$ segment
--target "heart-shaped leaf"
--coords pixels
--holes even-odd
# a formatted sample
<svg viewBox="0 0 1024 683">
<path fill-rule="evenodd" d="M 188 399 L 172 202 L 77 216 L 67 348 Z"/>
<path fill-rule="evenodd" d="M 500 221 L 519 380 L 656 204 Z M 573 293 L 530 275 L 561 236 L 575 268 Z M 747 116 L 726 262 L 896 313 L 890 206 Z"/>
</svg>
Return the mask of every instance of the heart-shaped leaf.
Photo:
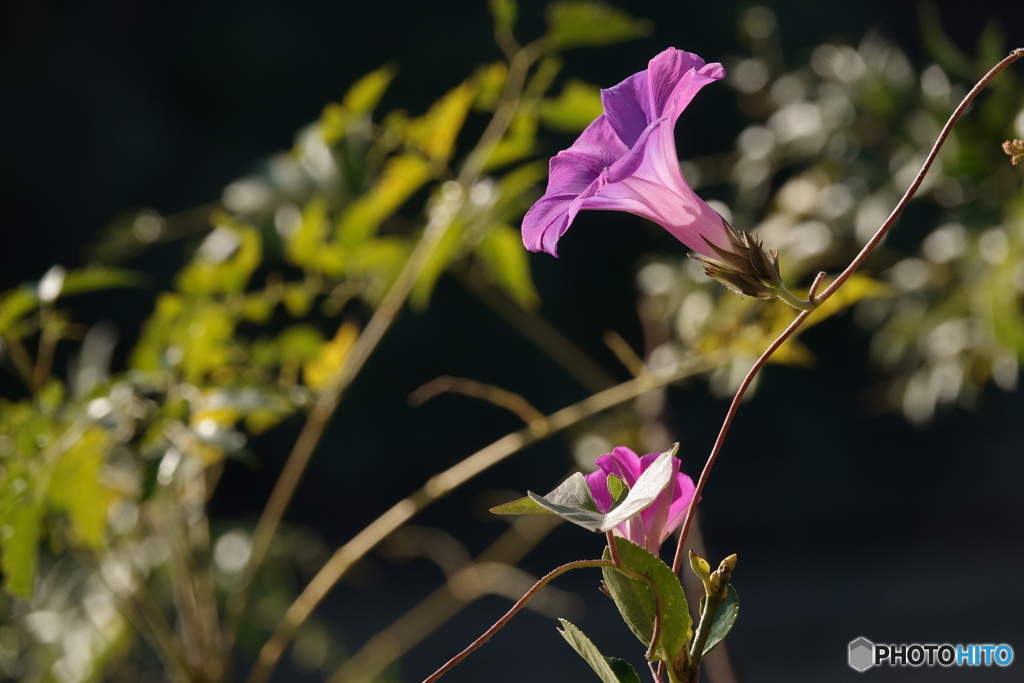
<svg viewBox="0 0 1024 683">
<path fill-rule="evenodd" d="M 623 538 L 615 537 L 616 546 L 623 565 L 652 579 L 657 587 L 662 603 L 662 625 L 659 641 L 653 649 L 655 659 L 669 661 L 686 647 L 692 638 L 692 621 L 682 588 L 677 577 L 665 563 L 644 549 Z M 613 567 L 604 567 L 603 572 L 605 582 L 623 618 L 636 636 L 645 646 L 650 644 L 654 632 L 655 609 L 654 597 L 648 584 L 642 580 L 629 578 Z M 610 552 L 606 549 L 604 557 L 609 560 Z"/>
</svg>

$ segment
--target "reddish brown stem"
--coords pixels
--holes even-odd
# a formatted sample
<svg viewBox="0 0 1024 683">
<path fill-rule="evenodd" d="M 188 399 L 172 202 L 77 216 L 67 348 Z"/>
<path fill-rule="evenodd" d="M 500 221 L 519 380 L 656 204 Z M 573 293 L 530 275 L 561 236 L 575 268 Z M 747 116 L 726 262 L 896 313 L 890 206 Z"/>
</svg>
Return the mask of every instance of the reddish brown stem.
<svg viewBox="0 0 1024 683">
<path fill-rule="evenodd" d="M 976 96 L 997 74 L 1024 55 L 1024 48 L 1017 48 L 992 68 L 971 90 L 953 113 L 943 128 L 918 174 L 890 215 L 844 271 L 819 295 L 814 295 L 824 276 L 821 272 L 815 279 L 810 292 L 810 302 L 819 305 L 833 295 L 850 277 L 880 242 L 910 201 L 926 175 L 953 127 Z M 718 456 L 741 400 L 756 374 L 768 359 L 796 330 L 813 311 L 802 311 L 786 329 L 759 358 L 742 381 L 727 412 L 724 422 L 696 486 L 693 501 L 699 501 L 711 470 Z M 677 575 L 682 567 L 683 551 L 696 508 L 696 504 L 691 504 L 680 532 L 672 568 Z"/>
<path fill-rule="evenodd" d="M 422 683 L 433 683 L 481 646 L 506 624 L 549 582 L 558 576 L 573 569 L 589 567 L 611 567 L 615 565 L 609 560 L 582 560 L 563 565 L 553 570 L 539 580 L 531 587 L 523 597 L 519 599 L 507 613 L 465 649 L 426 679 Z"/>
</svg>

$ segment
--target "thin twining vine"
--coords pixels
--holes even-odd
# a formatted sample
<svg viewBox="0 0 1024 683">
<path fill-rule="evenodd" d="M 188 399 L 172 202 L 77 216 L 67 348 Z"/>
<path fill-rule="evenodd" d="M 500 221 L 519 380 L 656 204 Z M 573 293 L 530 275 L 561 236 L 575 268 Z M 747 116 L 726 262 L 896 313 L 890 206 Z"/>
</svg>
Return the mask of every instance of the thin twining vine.
<svg viewBox="0 0 1024 683">
<path fill-rule="evenodd" d="M 762 354 L 747 373 L 736 392 L 704 468 L 696 485 L 694 500 L 699 501 L 711 471 L 718 456 L 743 396 L 759 370 L 777 349 L 800 327 L 817 307 L 832 296 L 851 276 L 881 241 L 912 199 L 953 128 L 974 99 L 995 76 L 1024 55 L 1024 48 L 1017 48 L 997 64 L 977 82 L 954 111 L 942 129 L 917 175 L 892 212 L 853 260 L 819 295 L 817 291 L 826 275 L 823 271 L 817 274 L 810 288 L 807 302 L 813 307 L 808 310 L 802 310 L 793 321 Z M 683 551 L 696 509 L 696 505 L 690 505 L 681 529 L 672 566 L 674 573 L 678 575 L 682 567 Z"/>
</svg>

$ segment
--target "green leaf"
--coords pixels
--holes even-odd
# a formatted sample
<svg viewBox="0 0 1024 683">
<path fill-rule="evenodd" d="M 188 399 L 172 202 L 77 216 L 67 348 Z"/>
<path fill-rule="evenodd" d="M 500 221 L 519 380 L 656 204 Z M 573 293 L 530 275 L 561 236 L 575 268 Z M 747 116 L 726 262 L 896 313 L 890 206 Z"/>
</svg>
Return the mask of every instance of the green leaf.
<svg viewBox="0 0 1024 683">
<path fill-rule="evenodd" d="M 473 79 L 469 79 L 447 93 L 434 103 L 425 114 L 409 123 L 406 132 L 407 139 L 417 145 L 429 159 L 435 162 L 445 163 L 451 155 L 456 138 L 476 97 L 477 86 Z"/>
<path fill-rule="evenodd" d="M 411 153 L 392 157 L 388 162 L 383 172 L 374 185 L 364 194 L 351 203 L 338 219 L 337 235 L 344 244 L 351 246 L 357 246 L 376 233 L 377 228 L 383 220 L 393 214 L 415 192 L 432 177 L 432 172 L 429 164 L 418 154 Z"/>
<path fill-rule="evenodd" d="M 176 276 L 176 286 L 181 292 L 200 296 L 217 293 L 239 293 L 244 291 L 252 274 L 262 261 L 262 241 L 259 231 L 252 227 L 235 221 L 224 212 L 218 211 L 210 218 L 216 227 L 205 239 L 192 260 Z"/>
<path fill-rule="evenodd" d="M 65 276 L 60 296 L 62 296 L 120 287 L 139 287 L 143 286 L 145 279 L 143 275 L 128 270 L 95 267 L 67 272 Z"/>
<path fill-rule="evenodd" d="M 702 656 L 705 656 L 727 636 L 735 624 L 739 614 L 740 605 L 735 587 L 731 584 L 727 586 L 728 596 L 721 602 L 716 610 L 709 634 L 705 644 Z M 704 599 L 702 597 L 702 608 Z"/>
<path fill-rule="evenodd" d="M 688 644 L 692 636 L 692 622 L 685 597 L 678 579 L 665 563 L 644 549 L 623 538 L 615 537 L 616 546 L 623 565 L 652 579 L 657 587 L 662 603 L 663 620 L 659 641 L 654 648 L 654 658 L 668 662 Z M 645 646 L 650 644 L 654 632 L 655 609 L 654 596 L 646 582 L 628 577 L 613 567 L 604 567 L 603 572 L 605 582 L 623 618 L 633 633 Z M 610 551 L 606 548 L 604 558 L 611 559 Z"/>
<path fill-rule="evenodd" d="M 612 509 L 618 506 L 625 498 L 629 490 L 622 479 L 610 473 L 607 477 L 607 482 L 612 501 Z"/>
<path fill-rule="evenodd" d="M 605 659 L 615 674 L 620 683 L 640 683 L 640 679 L 633 666 L 626 661 L 620 658 L 606 656 Z"/>
<path fill-rule="evenodd" d="M 387 88 L 399 71 L 395 64 L 390 63 L 362 77 L 351 86 L 344 97 L 342 104 L 351 112 L 357 114 L 368 113 L 376 107 Z"/>
<path fill-rule="evenodd" d="M 527 496 L 508 503 L 490 508 L 490 512 L 494 514 L 504 515 L 523 514 L 556 514 Z"/>
<path fill-rule="evenodd" d="M 341 103 L 331 103 L 325 107 L 320 119 L 320 125 L 324 142 L 329 145 L 337 143 L 344 135 L 351 121 L 356 120 L 370 113 L 376 107 L 387 88 L 398 72 L 397 65 L 388 64 L 360 78 L 350 87 Z"/>
<path fill-rule="evenodd" d="M 597 47 L 630 40 L 648 35 L 652 32 L 653 26 L 649 20 L 635 19 L 623 10 L 613 8 L 602 2 L 590 2 L 574 0 L 567 0 L 550 5 L 546 14 L 549 27 L 548 35 L 552 48 L 556 50 L 579 47 Z"/>
<path fill-rule="evenodd" d="M 597 674 L 604 683 L 639 683 L 639 679 L 635 671 L 629 663 L 621 659 L 603 656 L 591 640 L 577 627 L 565 619 L 559 619 L 563 628 L 558 631 L 563 637 L 583 658 Z"/>
<path fill-rule="evenodd" d="M 43 510 L 41 505 L 22 503 L 8 510 L 0 518 L 0 569 L 3 573 L 6 588 L 11 594 L 26 598 L 32 594 L 37 562 L 37 547 L 40 540 Z"/>
<path fill-rule="evenodd" d="M 475 252 L 480 262 L 495 285 L 506 293 L 523 309 L 529 311 L 535 310 L 540 302 L 539 295 L 533 285 L 528 255 L 522 243 L 520 232 L 511 226 L 502 224 L 494 227 L 476 247 Z"/>
<path fill-rule="evenodd" d="M 87 430 L 61 457 L 57 463 L 50 482 L 49 495 L 53 508 L 65 511 L 77 538 L 89 547 L 94 549 L 102 547 L 108 508 L 114 496 L 100 482 L 100 471 L 111 443 L 110 437 L 106 431 L 95 427 Z"/>
<path fill-rule="evenodd" d="M 546 126 L 555 131 L 578 133 L 584 129 L 603 112 L 603 105 L 598 87 L 577 79 L 569 79 L 564 86 L 561 95 L 557 98 L 549 98 L 541 100 L 539 107 L 540 120 Z"/>
</svg>

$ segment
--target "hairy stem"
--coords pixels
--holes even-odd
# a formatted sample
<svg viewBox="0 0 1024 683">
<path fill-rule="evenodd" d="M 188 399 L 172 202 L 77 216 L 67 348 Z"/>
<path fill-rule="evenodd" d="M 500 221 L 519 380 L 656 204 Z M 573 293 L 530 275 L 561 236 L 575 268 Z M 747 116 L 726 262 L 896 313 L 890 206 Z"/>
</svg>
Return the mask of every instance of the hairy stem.
<svg viewBox="0 0 1024 683">
<path fill-rule="evenodd" d="M 845 270 L 820 294 L 815 293 L 823 278 L 823 274 L 819 273 L 812 286 L 809 298 L 814 305 L 819 305 L 830 297 L 843 285 L 881 241 L 911 200 L 919 187 L 955 124 L 978 94 L 994 77 L 1024 54 L 1024 48 L 1017 48 L 990 70 L 968 93 L 944 126 L 916 177 L 892 212 Z M 768 348 L 752 367 L 740 385 L 726 415 L 724 422 L 696 486 L 693 501 L 699 501 L 709 475 L 733 420 L 741 400 L 754 377 L 767 360 L 802 324 L 812 312 L 804 309 Z M 682 567 L 683 550 L 697 504 L 691 504 L 681 530 L 673 563 L 673 570 L 677 575 Z"/>
<path fill-rule="evenodd" d="M 560 575 L 574 569 L 589 567 L 609 567 L 614 566 L 611 560 L 583 560 L 565 564 L 553 570 L 543 577 L 520 598 L 507 613 L 465 649 L 450 660 L 433 674 L 424 680 L 423 683 L 433 683 L 485 643 L 499 630 L 504 626 L 549 582 Z"/>
</svg>

